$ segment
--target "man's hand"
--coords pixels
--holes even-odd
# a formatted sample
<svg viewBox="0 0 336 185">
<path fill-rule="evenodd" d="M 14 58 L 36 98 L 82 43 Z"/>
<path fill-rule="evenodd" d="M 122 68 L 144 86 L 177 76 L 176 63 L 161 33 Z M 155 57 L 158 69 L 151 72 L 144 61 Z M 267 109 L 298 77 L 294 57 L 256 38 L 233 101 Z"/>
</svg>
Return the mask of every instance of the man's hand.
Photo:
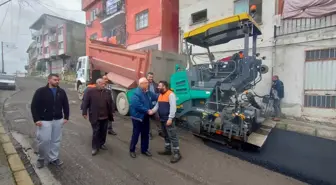
<svg viewBox="0 0 336 185">
<path fill-rule="evenodd" d="M 147 114 L 148 112 L 148 115 L 153 115 L 154 114 L 152 110 L 148 110 Z"/>
<path fill-rule="evenodd" d="M 87 115 L 83 115 L 83 118 L 86 119 L 87 119 Z"/>
<path fill-rule="evenodd" d="M 39 127 L 43 126 L 42 125 L 42 122 L 41 121 L 37 121 L 36 123 L 35 121 L 35 125 Z"/>
<path fill-rule="evenodd" d="M 168 126 L 172 125 L 172 120 L 169 119 L 166 124 Z"/>
<path fill-rule="evenodd" d="M 65 119 L 63 120 L 63 124 L 67 123 L 68 121 L 69 120 Z"/>
</svg>

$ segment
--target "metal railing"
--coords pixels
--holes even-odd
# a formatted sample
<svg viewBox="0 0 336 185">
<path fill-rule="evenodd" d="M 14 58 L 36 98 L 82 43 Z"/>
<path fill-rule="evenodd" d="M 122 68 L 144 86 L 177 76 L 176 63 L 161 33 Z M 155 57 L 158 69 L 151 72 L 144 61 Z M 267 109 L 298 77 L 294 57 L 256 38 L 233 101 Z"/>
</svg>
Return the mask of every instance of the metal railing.
<svg viewBox="0 0 336 185">
<path fill-rule="evenodd" d="M 326 28 L 332 27 L 336 26 L 336 14 L 331 14 L 333 15 L 329 15 L 317 18 L 308 18 L 288 19 L 281 19 L 279 23 L 275 28 L 275 36 L 280 36 L 309 31 Z"/>
<path fill-rule="evenodd" d="M 104 9 L 105 17 L 105 18 L 114 14 L 125 9 L 125 4 L 124 0 L 120 0 L 116 2 L 111 4 L 112 5 L 106 6 L 105 7 L 105 11 Z"/>
</svg>

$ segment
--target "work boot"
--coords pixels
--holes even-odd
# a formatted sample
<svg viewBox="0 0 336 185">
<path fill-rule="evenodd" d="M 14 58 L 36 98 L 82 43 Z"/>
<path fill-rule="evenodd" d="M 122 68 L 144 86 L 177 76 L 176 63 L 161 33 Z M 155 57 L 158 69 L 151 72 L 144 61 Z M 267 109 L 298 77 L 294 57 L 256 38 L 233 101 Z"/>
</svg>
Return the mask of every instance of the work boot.
<svg viewBox="0 0 336 185">
<path fill-rule="evenodd" d="M 103 145 L 99 148 L 103 150 L 107 150 L 109 149 L 105 146 L 107 145 Z"/>
<path fill-rule="evenodd" d="M 55 160 L 49 163 L 54 165 L 57 166 L 61 166 L 63 163 L 64 162 L 58 159 Z"/>
<path fill-rule="evenodd" d="M 95 156 L 98 152 L 98 150 L 96 149 L 92 149 L 92 156 Z"/>
<path fill-rule="evenodd" d="M 43 168 L 45 164 L 44 165 L 44 160 L 37 160 L 36 167 L 39 169 Z"/>
<path fill-rule="evenodd" d="M 179 152 L 174 152 L 172 156 L 171 157 L 170 162 L 173 163 L 177 163 L 179 160 L 180 162 L 180 160 L 182 157 Z"/>
<path fill-rule="evenodd" d="M 136 153 L 134 152 L 130 152 L 130 156 L 133 158 L 136 158 Z"/>
<path fill-rule="evenodd" d="M 160 155 L 172 155 L 172 154 L 171 150 L 166 149 L 162 151 L 161 151 L 156 152 Z"/>
<path fill-rule="evenodd" d="M 118 134 L 112 130 L 109 130 L 108 133 L 110 135 L 114 135 L 114 136 Z"/>
</svg>

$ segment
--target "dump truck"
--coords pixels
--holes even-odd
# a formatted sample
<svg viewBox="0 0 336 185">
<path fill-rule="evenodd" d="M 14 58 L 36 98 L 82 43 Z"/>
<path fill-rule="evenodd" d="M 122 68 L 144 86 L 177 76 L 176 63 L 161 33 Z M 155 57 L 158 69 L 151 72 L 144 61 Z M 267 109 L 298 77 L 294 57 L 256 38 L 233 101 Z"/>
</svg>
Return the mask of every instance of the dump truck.
<svg viewBox="0 0 336 185">
<path fill-rule="evenodd" d="M 78 98 L 82 101 L 84 90 L 90 81 L 94 81 L 104 75 L 106 75 L 111 83 L 108 86 L 112 93 L 112 97 L 116 105 L 115 106 L 118 112 L 122 115 L 128 115 L 129 111 L 129 100 L 137 86 L 137 82 L 140 77 L 144 77 L 149 72 L 153 72 L 155 81 L 165 80 L 169 82 L 170 80 L 170 75 L 176 71 L 176 65 L 181 66 L 185 68 L 187 64 L 187 56 L 174 53 L 161 51 L 157 50 L 141 51 L 128 50 L 122 46 L 98 40 L 89 40 L 87 56 L 79 57 L 76 68 L 76 82 L 75 87 L 78 93 Z"/>
</svg>

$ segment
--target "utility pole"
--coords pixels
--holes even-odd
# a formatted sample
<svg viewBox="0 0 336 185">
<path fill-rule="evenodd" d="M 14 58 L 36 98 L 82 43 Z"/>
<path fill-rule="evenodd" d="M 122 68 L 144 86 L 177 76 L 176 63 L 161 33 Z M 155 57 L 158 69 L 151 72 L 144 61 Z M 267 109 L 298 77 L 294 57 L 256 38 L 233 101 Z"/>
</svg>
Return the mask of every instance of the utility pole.
<svg viewBox="0 0 336 185">
<path fill-rule="evenodd" d="M 4 67 L 4 55 L 3 42 L 1 42 L 1 50 L 2 56 L 1 54 L 2 58 L 2 73 L 4 73 L 5 72 Z"/>
</svg>

